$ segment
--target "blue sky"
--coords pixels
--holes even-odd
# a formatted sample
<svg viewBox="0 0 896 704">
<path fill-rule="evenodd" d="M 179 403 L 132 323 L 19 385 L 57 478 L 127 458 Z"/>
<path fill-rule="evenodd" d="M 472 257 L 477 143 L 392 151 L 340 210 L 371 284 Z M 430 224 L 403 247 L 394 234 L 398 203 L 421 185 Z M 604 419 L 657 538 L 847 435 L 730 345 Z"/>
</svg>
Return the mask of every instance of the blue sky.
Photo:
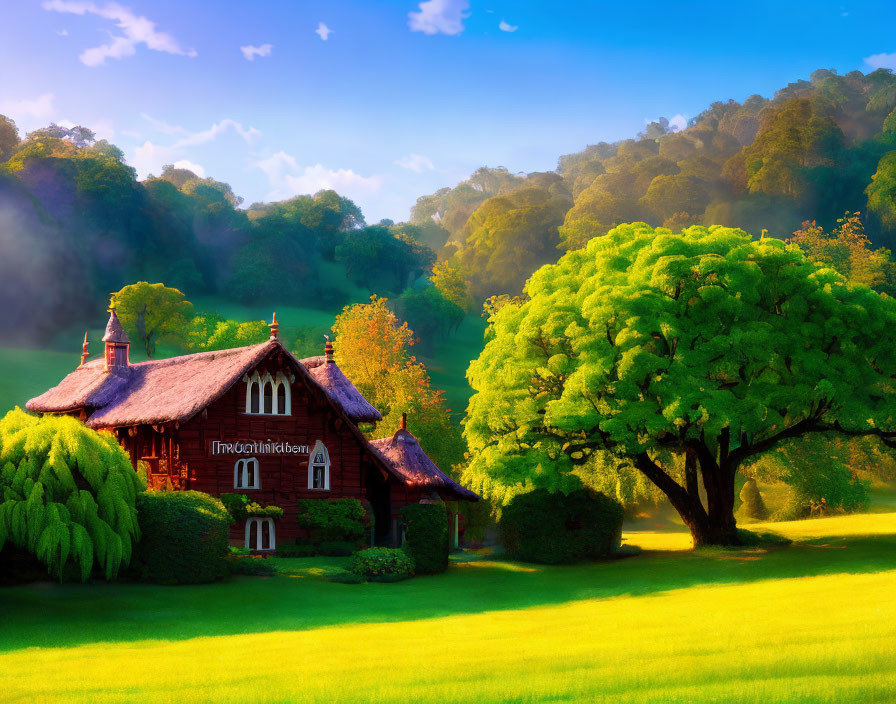
<svg viewBox="0 0 896 704">
<path fill-rule="evenodd" d="M 480 165 L 505 166 L 513 172 L 555 169 L 557 157 L 596 142 L 632 137 L 653 117 L 693 116 L 715 100 L 764 95 L 821 67 L 847 71 L 896 66 L 896 2 L 885 2 L 617 3 L 558 3 L 499 0 L 236 1 L 136 0 L 5 0 L 0 27 L 0 113 L 10 115 L 25 132 L 53 121 L 86 125 L 122 148 L 142 178 L 172 161 L 192 164 L 205 175 L 229 182 L 248 204 L 331 187 L 356 200 L 369 220 L 405 218 L 417 197 L 457 183 Z"/>
</svg>

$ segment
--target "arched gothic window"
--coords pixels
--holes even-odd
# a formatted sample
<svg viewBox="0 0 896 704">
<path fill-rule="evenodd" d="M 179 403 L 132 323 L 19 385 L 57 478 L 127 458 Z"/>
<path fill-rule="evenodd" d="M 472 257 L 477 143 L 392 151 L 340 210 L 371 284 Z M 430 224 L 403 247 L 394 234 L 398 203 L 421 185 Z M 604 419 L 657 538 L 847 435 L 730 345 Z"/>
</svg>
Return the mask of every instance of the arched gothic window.
<svg viewBox="0 0 896 704">
<path fill-rule="evenodd" d="M 250 549 L 259 551 L 276 550 L 276 537 L 274 520 L 272 518 L 260 517 L 251 517 L 246 520 L 245 535 L 245 547 Z"/>
<path fill-rule="evenodd" d="M 322 441 L 318 440 L 313 447 L 309 456 L 308 475 L 308 489 L 330 490 L 330 461 L 328 451 Z"/>
<path fill-rule="evenodd" d="M 259 463 L 256 457 L 238 459 L 234 466 L 234 488 L 239 489 L 260 489 Z"/>
<path fill-rule="evenodd" d="M 291 392 L 290 379 L 282 372 L 278 372 L 274 378 L 268 373 L 263 377 L 256 371 L 250 376 L 243 378 L 247 381 L 246 402 L 246 413 L 252 414 L 275 415 L 291 415 Z"/>
</svg>

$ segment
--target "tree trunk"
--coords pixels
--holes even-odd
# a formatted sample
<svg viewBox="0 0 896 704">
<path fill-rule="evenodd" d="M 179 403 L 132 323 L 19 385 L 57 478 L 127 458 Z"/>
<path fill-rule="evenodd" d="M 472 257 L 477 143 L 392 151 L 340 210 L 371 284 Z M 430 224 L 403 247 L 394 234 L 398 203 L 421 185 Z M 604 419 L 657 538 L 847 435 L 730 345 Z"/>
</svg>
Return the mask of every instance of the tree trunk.
<svg viewBox="0 0 896 704">
<path fill-rule="evenodd" d="M 734 472 L 727 462 L 721 467 L 713 458 L 704 456 L 699 463 L 696 453 L 689 451 L 685 454 L 685 488 L 677 483 L 644 455 L 636 465 L 667 497 L 691 533 L 694 547 L 713 546 L 733 546 L 740 545 L 733 509 L 734 505 Z M 703 506 L 699 491 L 696 472 L 698 466 L 702 477 L 708 505 Z"/>
</svg>

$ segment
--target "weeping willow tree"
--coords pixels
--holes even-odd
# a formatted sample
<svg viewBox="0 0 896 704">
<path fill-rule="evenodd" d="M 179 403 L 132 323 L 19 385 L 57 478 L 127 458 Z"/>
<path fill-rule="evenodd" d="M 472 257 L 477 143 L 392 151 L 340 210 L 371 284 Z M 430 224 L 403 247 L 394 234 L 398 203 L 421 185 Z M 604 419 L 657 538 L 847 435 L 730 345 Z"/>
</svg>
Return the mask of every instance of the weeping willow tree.
<svg viewBox="0 0 896 704">
<path fill-rule="evenodd" d="M 8 543 L 30 553 L 47 566 L 52 575 L 61 578 L 69 565 L 78 570 L 83 582 L 90 576 L 95 563 L 110 580 L 130 561 L 133 543 L 140 537 L 135 505 L 136 494 L 144 489 L 125 452 L 110 433 L 95 432 L 71 417 L 35 417 L 16 408 L 0 420 L 0 550 Z"/>
</svg>

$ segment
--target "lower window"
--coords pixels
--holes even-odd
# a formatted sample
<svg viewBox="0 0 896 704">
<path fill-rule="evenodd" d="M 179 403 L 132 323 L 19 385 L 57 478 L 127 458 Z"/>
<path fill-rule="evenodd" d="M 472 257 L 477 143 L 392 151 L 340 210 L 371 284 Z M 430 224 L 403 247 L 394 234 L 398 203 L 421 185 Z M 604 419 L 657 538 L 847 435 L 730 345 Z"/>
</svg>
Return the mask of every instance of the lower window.
<svg viewBox="0 0 896 704">
<path fill-rule="evenodd" d="M 245 547 L 254 550 L 274 550 L 276 547 L 276 540 L 274 520 L 272 518 L 256 517 L 251 517 L 246 520 L 245 539 Z"/>
</svg>

